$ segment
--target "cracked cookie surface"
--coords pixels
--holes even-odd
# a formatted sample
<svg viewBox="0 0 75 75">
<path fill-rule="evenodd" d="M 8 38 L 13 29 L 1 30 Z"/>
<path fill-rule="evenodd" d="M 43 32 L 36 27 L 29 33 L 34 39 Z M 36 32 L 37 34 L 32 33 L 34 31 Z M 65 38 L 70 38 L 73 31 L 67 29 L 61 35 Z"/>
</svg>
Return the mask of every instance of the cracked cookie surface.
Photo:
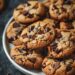
<svg viewBox="0 0 75 75">
<path fill-rule="evenodd" d="M 57 29 L 56 33 L 57 31 L 56 36 L 55 40 L 49 45 L 51 46 L 48 46 L 49 54 L 48 52 L 49 57 L 56 58 L 61 58 L 66 57 L 72 54 L 75 50 L 75 30 L 60 30 L 62 31 L 58 30 Z"/>
<path fill-rule="evenodd" d="M 19 45 L 21 46 L 15 46 L 15 47 L 11 49 L 10 53 L 11 57 L 15 62 L 24 67 L 28 69 L 35 69 L 40 70 L 41 69 L 41 65 L 43 60 L 43 57 L 40 52 L 34 51 L 36 50 L 32 50 L 26 49 L 27 48 L 23 45 Z"/>
<path fill-rule="evenodd" d="M 7 32 L 6 32 L 8 40 L 10 41 L 8 42 L 11 42 L 17 39 L 20 34 L 22 30 L 25 26 L 21 24 L 16 22 L 17 21 L 12 21 L 9 25 L 7 29 Z"/>
<path fill-rule="evenodd" d="M 47 58 L 45 58 L 42 64 L 42 69 L 45 74 L 46 72 L 46 75 L 75 75 L 75 59 L 72 58 L 71 60 L 71 58 L 62 60 L 53 59 Z"/>
<path fill-rule="evenodd" d="M 55 31 L 52 25 L 53 23 L 52 21 L 51 23 L 45 20 L 43 21 L 39 21 L 34 23 L 28 27 L 23 30 L 20 37 L 20 40 L 27 45 L 27 47 L 32 49 L 37 48 L 41 48 L 47 45 L 53 40 L 55 35 Z"/>
<path fill-rule="evenodd" d="M 13 16 L 14 17 L 16 21 L 23 23 L 30 23 L 38 20 L 39 18 L 40 20 L 40 17 L 45 15 L 45 9 L 43 4 L 37 1 L 29 1 L 25 4 L 22 4 L 17 7 L 14 11 Z"/>
</svg>

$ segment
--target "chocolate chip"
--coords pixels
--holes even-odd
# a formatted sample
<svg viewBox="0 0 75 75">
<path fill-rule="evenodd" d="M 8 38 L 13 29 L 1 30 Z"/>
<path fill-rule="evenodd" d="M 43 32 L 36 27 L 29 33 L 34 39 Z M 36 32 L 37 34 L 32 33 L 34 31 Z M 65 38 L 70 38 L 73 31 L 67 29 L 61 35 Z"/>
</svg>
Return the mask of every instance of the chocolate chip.
<svg viewBox="0 0 75 75">
<path fill-rule="evenodd" d="M 72 2 L 72 0 L 65 0 L 65 4 L 71 4 Z"/>
<path fill-rule="evenodd" d="M 48 27 L 46 27 L 45 30 L 45 32 L 49 32 L 51 29 Z"/>
<path fill-rule="evenodd" d="M 27 59 L 34 63 L 36 62 L 36 58 L 29 58 Z"/>
<path fill-rule="evenodd" d="M 24 38 L 27 38 L 27 34 L 25 34 L 21 36 Z"/>
<path fill-rule="evenodd" d="M 54 41 L 51 45 L 52 50 L 56 52 L 56 53 L 60 53 L 61 51 L 62 50 L 58 50 L 57 47 L 57 43 L 55 42 Z"/>
<path fill-rule="evenodd" d="M 15 22 L 13 25 L 13 29 L 14 28 L 20 27 L 20 24 Z"/>
<path fill-rule="evenodd" d="M 60 38 L 63 36 L 59 33 L 58 32 L 56 36 L 58 40 Z"/>
<path fill-rule="evenodd" d="M 32 14 L 28 14 L 27 17 L 32 18 L 35 16 Z"/>
<path fill-rule="evenodd" d="M 43 62 L 42 68 L 45 68 L 46 66 L 45 62 L 44 64 Z"/>
<path fill-rule="evenodd" d="M 28 35 L 28 39 L 29 37 L 31 40 L 32 36 L 33 35 Z"/>
<path fill-rule="evenodd" d="M 27 2 L 27 5 L 30 6 L 31 4 Z"/>
<path fill-rule="evenodd" d="M 11 43 L 13 40 L 14 42 L 14 38 L 12 37 L 7 40 Z"/>
<path fill-rule="evenodd" d="M 39 7 L 34 6 L 36 7 L 33 7 L 33 9 L 37 9 Z"/>
<path fill-rule="evenodd" d="M 53 5 L 54 9 L 59 9 L 54 5 Z"/>
<path fill-rule="evenodd" d="M 54 34 L 52 33 L 54 32 L 50 32 L 50 35 Z"/>
<path fill-rule="evenodd" d="M 23 13 L 24 17 L 25 16 L 29 15 L 29 13 L 25 11 Z"/>
<path fill-rule="evenodd" d="M 25 49 L 23 48 L 19 49 L 18 49 L 20 53 L 24 53 L 25 51 Z"/>
<path fill-rule="evenodd" d="M 55 47 L 56 50 L 57 44 L 58 43 L 54 42 L 50 44 L 52 45 L 50 46 Z"/>
<path fill-rule="evenodd" d="M 72 70 L 72 68 L 69 64 L 66 69 L 67 72 Z"/>
<path fill-rule="evenodd" d="M 38 30 L 37 32 L 38 34 L 42 34 L 45 33 L 41 30 Z"/>
<path fill-rule="evenodd" d="M 35 27 L 34 26 L 30 26 L 29 28 L 29 32 L 31 32 Z"/>
<path fill-rule="evenodd" d="M 60 63 L 58 62 L 54 62 L 56 63 L 52 64 L 52 66 L 54 69 L 58 69 L 60 67 Z"/>
</svg>

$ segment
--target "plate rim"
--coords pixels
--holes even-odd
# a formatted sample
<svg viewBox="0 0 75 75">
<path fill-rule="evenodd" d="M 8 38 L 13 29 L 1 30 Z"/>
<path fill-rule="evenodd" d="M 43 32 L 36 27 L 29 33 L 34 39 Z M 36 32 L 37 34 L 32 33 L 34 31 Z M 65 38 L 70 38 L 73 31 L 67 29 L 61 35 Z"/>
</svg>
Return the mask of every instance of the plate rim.
<svg viewBox="0 0 75 75">
<path fill-rule="evenodd" d="M 25 74 L 26 73 L 32 75 L 39 75 L 39 73 L 37 74 L 30 71 L 17 64 L 14 60 L 12 60 L 7 50 L 6 41 L 6 32 L 7 28 L 9 25 L 9 24 L 13 19 L 13 17 L 11 17 L 8 21 L 6 25 L 5 26 L 2 37 L 2 41 L 3 49 L 7 57 L 10 62 L 11 63 L 12 63 L 14 67 Z"/>
</svg>

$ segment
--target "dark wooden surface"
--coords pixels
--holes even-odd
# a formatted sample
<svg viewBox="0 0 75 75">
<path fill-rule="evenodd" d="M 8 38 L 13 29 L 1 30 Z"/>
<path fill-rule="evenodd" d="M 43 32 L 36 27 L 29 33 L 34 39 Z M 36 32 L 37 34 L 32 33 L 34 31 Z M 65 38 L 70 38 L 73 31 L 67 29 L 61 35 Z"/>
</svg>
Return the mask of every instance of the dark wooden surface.
<svg viewBox="0 0 75 75">
<path fill-rule="evenodd" d="M 15 68 L 9 61 L 6 56 L 3 50 L 2 43 L 2 34 L 5 26 L 7 22 L 10 18 L 12 15 L 13 10 L 18 4 L 23 3 L 26 1 L 24 0 L 4 0 L 6 1 L 5 4 L 5 9 L 1 12 L 0 13 L 0 75 L 26 75 L 24 74 L 23 74 L 16 69 Z"/>
</svg>

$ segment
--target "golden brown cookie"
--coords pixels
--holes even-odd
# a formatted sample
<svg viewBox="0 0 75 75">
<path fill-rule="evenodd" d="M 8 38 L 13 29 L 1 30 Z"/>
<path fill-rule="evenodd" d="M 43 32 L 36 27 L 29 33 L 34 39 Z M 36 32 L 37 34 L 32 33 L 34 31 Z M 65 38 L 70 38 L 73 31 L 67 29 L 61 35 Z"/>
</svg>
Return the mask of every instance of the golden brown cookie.
<svg viewBox="0 0 75 75">
<path fill-rule="evenodd" d="M 65 3 L 63 4 L 51 4 L 49 8 L 49 12 L 51 17 L 57 20 L 72 19 L 75 19 L 75 4 L 71 3 L 72 4 Z"/>
<path fill-rule="evenodd" d="M 34 49 L 34 48 L 41 48 L 48 45 L 54 39 L 54 36 L 55 36 L 55 30 L 54 30 L 53 25 L 52 25 L 53 23 L 52 22 L 50 23 L 50 21 L 49 22 L 45 20 L 44 21 L 39 21 L 32 24 L 23 30 L 20 37 L 20 39 L 23 43 L 25 43 L 29 49 L 30 48 L 30 49 Z M 51 21 L 52 21 L 52 20 Z"/>
<path fill-rule="evenodd" d="M 43 57 L 39 51 L 38 52 L 35 50 L 33 50 L 29 49 L 31 50 L 27 49 L 26 48 L 24 45 L 19 45 L 21 46 L 16 46 L 12 49 L 11 49 L 10 53 L 11 57 L 15 62 L 24 67 L 28 69 L 35 69 L 40 70 L 41 68 L 42 63 L 43 59 Z"/>
<path fill-rule="evenodd" d="M 6 34 L 9 41 L 10 42 L 11 42 L 17 39 L 20 34 L 22 30 L 25 26 L 21 24 L 16 22 L 17 21 L 12 21 L 9 25 L 7 29 L 7 30 Z"/>
<path fill-rule="evenodd" d="M 49 45 L 51 46 L 48 46 L 48 50 L 49 50 L 48 56 L 54 58 L 60 58 L 67 57 L 72 54 L 75 50 L 75 41 L 74 43 L 75 39 L 75 30 L 62 30 L 60 31 L 61 30 L 57 31 L 55 40 Z"/>
<path fill-rule="evenodd" d="M 43 72 L 47 75 L 75 75 L 75 57 L 74 59 L 72 58 L 64 59 L 56 60 L 58 59 L 45 58 L 42 64 L 42 68 Z"/>
<path fill-rule="evenodd" d="M 45 12 L 46 14 L 45 9 L 45 8 L 43 4 L 37 1 L 28 1 L 28 3 L 19 5 L 14 11 L 13 16 L 16 21 L 23 23 L 30 23 L 38 20 L 39 19 L 41 18 L 39 17 L 45 16 Z"/>
</svg>

